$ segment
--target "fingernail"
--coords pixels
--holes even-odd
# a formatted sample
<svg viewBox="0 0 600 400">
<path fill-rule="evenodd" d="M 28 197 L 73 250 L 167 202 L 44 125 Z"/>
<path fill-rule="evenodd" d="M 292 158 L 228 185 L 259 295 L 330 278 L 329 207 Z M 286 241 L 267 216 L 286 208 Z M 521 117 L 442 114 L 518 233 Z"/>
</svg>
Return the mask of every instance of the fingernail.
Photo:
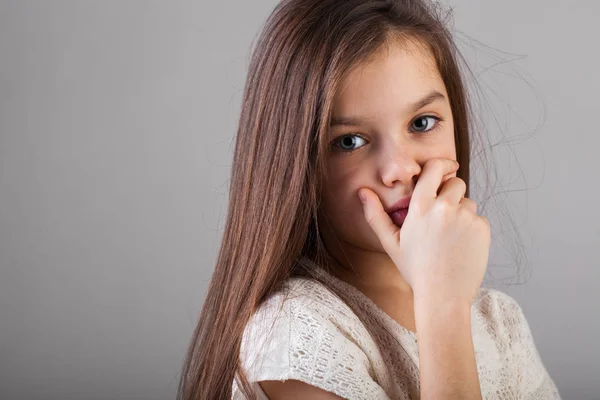
<svg viewBox="0 0 600 400">
<path fill-rule="evenodd" d="M 359 189 L 358 195 L 362 203 L 365 203 L 367 199 L 365 195 L 364 191 L 360 191 Z"/>
</svg>

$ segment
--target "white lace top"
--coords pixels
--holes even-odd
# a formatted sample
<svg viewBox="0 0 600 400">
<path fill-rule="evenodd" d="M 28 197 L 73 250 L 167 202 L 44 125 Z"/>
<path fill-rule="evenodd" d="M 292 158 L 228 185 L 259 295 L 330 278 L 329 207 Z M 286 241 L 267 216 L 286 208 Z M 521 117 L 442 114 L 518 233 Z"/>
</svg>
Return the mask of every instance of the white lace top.
<svg viewBox="0 0 600 400">
<path fill-rule="evenodd" d="M 372 338 L 360 320 L 342 300 L 317 281 L 295 277 L 287 281 L 284 289 L 272 296 L 254 313 L 244 332 L 240 355 L 241 362 L 260 400 L 269 400 L 257 382 L 264 380 L 299 380 L 349 399 L 389 399 L 389 385 L 399 385 L 397 378 L 386 370 L 381 354 Z M 472 334 L 481 390 L 483 399 L 514 400 L 549 400 L 560 399 L 559 392 L 544 366 L 536 347 L 528 324 L 518 303 L 507 294 L 493 288 L 480 288 L 472 307 Z M 410 379 L 417 383 L 419 359 L 417 335 L 402 326 L 382 310 L 369 298 L 353 286 L 334 277 L 304 257 L 303 262 L 312 263 L 318 273 L 362 302 L 383 322 L 397 340 L 396 345 L 403 346 L 416 367 Z M 234 399 L 242 399 L 235 380 L 232 386 Z M 402 398 L 411 399 L 407 393 Z M 289 295 L 284 298 L 285 290 Z"/>
</svg>

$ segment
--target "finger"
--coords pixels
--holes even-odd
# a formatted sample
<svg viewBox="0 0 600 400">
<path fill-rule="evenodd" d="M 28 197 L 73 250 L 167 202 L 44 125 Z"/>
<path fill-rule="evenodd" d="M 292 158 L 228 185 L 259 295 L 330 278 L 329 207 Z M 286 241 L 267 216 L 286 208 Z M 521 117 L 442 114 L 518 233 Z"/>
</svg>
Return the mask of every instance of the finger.
<svg viewBox="0 0 600 400">
<path fill-rule="evenodd" d="M 366 221 L 378 237 L 385 251 L 391 255 L 396 248 L 398 248 L 400 228 L 394 223 L 385 211 L 377 194 L 369 189 L 361 188 L 359 191 L 359 195 L 364 195 L 364 201 L 361 199 L 363 206 L 363 210 Z"/>
<path fill-rule="evenodd" d="M 453 204 L 458 204 L 464 196 L 466 192 L 466 183 L 461 179 L 457 177 L 451 177 L 444 182 L 439 194 L 438 195 L 438 199 L 444 199 L 448 201 Z"/>
<path fill-rule="evenodd" d="M 429 200 L 433 202 L 436 197 L 444 176 L 456 172 L 459 166 L 458 162 L 450 159 L 430 159 L 425 164 L 413 192 L 412 198 L 415 198 L 416 202 L 423 204 Z M 411 200 L 411 206 L 413 205 Z"/>
<path fill-rule="evenodd" d="M 473 200 L 469 198 L 465 197 L 458 203 L 465 208 L 469 210 L 475 214 L 477 214 L 477 203 Z"/>
</svg>

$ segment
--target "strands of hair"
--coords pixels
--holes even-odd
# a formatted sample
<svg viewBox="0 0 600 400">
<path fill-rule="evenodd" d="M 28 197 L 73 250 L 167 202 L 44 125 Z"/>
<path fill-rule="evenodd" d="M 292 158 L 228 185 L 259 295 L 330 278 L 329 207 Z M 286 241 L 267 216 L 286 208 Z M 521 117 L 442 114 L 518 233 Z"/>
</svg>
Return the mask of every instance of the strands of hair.
<svg viewBox="0 0 600 400">
<path fill-rule="evenodd" d="M 366 62 L 385 46 L 402 45 L 410 40 L 432 54 L 446 87 L 453 114 L 457 160 L 461 166 L 456 175 L 466 182 L 468 192 L 473 117 L 463 75 L 470 72 L 461 56 L 448 27 L 450 13 L 437 3 L 426 0 L 284 0 L 279 3 L 267 20 L 253 50 L 244 92 L 231 173 L 229 201 L 223 237 L 214 271 L 197 325 L 193 334 L 180 379 L 178 400 L 230 399 L 234 378 L 246 399 L 256 398 L 240 366 L 239 357 L 243 331 L 253 312 L 291 276 L 303 276 L 319 280 L 309 267 L 298 262 L 301 256 L 306 256 L 320 265 L 330 265 L 331 259 L 320 238 L 317 220 L 320 186 L 326 178 L 327 144 L 325 138 L 335 92 L 344 78 L 357 62 Z M 323 280 L 328 288 L 348 304 L 365 325 L 380 348 L 388 368 L 403 355 L 401 350 L 382 349 L 381 343 L 390 333 L 341 290 Z M 389 393 L 390 398 L 399 398 L 397 393 Z M 418 388 L 411 387 L 414 394 Z"/>
</svg>

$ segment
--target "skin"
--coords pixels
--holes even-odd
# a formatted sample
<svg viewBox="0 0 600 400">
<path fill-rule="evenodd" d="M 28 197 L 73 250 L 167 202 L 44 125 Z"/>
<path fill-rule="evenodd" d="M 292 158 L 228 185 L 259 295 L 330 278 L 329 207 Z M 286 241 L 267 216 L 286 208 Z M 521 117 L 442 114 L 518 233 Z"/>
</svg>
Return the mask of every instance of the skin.
<svg viewBox="0 0 600 400">
<path fill-rule="evenodd" d="M 456 166 L 449 165 L 456 157 L 452 112 L 445 87 L 430 54 L 409 43 L 402 47 L 393 45 L 377 54 L 372 60 L 357 67 L 349 75 L 335 98 L 332 121 L 355 116 L 361 120 L 348 125 L 331 125 L 328 140 L 332 145 L 328 180 L 323 187 L 319 219 L 323 242 L 338 264 L 331 269 L 338 277 L 356 287 L 373 300 L 380 308 L 406 328 L 415 332 L 418 325 L 421 393 L 423 399 L 481 399 L 471 332 L 469 302 L 447 300 L 451 297 L 444 288 L 461 293 L 468 292 L 460 286 L 465 276 L 473 275 L 465 289 L 476 286 L 480 273 L 471 273 L 472 265 L 483 271 L 488 258 L 485 249 L 490 243 L 474 243 L 473 237 L 485 238 L 489 226 L 475 219 L 476 205 L 472 200 L 464 198 L 465 183 L 456 178 Z M 416 200 L 412 214 L 417 222 L 403 240 L 415 247 L 426 238 L 437 245 L 430 248 L 447 256 L 455 247 L 459 249 L 461 257 L 451 259 L 457 264 L 419 263 L 420 276 L 429 277 L 427 286 L 418 285 L 416 298 L 411 285 L 400 272 L 414 270 L 404 268 L 405 253 L 393 248 L 395 227 L 380 207 L 387 208 L 397 201 L 414 195 Z M 268 397 L 275 400 L 293 398 L 336 399 L 341 397 L 299 381 L 260 381 Z M 441 93 L 442 97 L 417 110 L 412 106 L 433 91 Z M 370 189 L 369 206 L 364 209 L 358 195 L 360 188 Z M 387 247 L 395 256 L 393 261 L 379 239 L 383 237 Z M 472 244 L 481 251 L 466 251 Z M 379 198 L 379 206 L 375 205 L 373 193 Z M 415 185 L 423 173 L 420 185 Z M 435 189 L 445 181 L 442 189 Z M 444 296 L 432 295 L 440 291 Z M 470 258 L 465 253 L 478 255 Z"/>
<path fill-rule="evenodd" d="M 332 144 L 331 157 L 328 165 L 330 179 L 324 187 L 319 219 L 323 241 L 331 254 L 343 267 L 333 266 L 336 276 L 357 287 L 406 328 L 415 331 L 413 308 L 413 291 L 383 247 L 379 239 L 366 220 L 358 194 L 359 189 L 365 187 L 376 193 L 385 209 L 399 200 L 411 196 L 424 165 L 431 158 L 456 159 L 453 119 L 447 91 L 431 54 L 411 43 L 407 43 L 402 46 L 392 45 L 376 54 L 369 62 L 358 66 L 349 74 L 335 98 L 332 121 L 344 117 L 358 117 L 362 121 L 347 125 L 331 125 L 328 140 Z M 445 97 L 434 101 L 417 111 L 412 106 L 432 91 L 437 91 Z"/>
</svg>

